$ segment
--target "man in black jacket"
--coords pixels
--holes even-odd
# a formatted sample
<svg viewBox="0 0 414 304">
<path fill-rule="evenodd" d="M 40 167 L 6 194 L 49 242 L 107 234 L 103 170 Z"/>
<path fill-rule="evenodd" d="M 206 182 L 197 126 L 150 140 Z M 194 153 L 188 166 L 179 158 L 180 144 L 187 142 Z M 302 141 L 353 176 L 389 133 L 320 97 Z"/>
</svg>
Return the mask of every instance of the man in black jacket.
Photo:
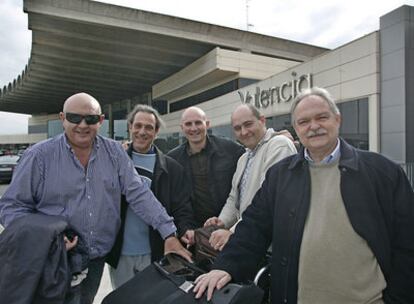
<svg viewBox="0 0 414 304">
<path fill-rule="evenodd" d="M 242 221 L 213 266 L 214 270 L 198 278 L 194 290 L 198 298 L 207 289 L 209 299 L 215 288 L 220 288 L 231 280 L 242 281 L 252 277 L 261 258 L 268 247 L 272 242 L 272 278 L 271 293 L 272 303 L 414 303 L 412 288 L 414 284 L 414 195 L 412 187 L 401 167 L 379 154 L 355 149 L 338 137 L 341 116 L 335 103 L 326 90 L 314 87 L 298 96 L 292 106 L 292 123 L 303 147 L 297 155 L 286 158 L 269 169 L 262 187 L 244 213 Z"/>
<path fill-rule="evenodd" d="M 236 168 L 238 159 L 246 151 L 242 146 L 228 139 L 206 134 L 210 123 L 204 111 L 197 107 L 189 107 L 183 113 L 181 119 L 181 127 L 187 141 L 169 152 L 168 155 L 178 161 L 184 168 L 189 181 L 192 193 L 191 198 L 194 212 L 198 227 L 202 227 L 206 220 L 219 214 L 226 201 L 231 189 L 232 178 Z"/>
<path fill-rule="evenodd" d="M 127 117 L 129 130 L 132 141 L 128 148 L 127 152 L 133 161 L 135 168 L 170 215 L 174 217 L 174 222 L 177 227 L 179 236 L 183 235 L 187 230 L 193 229 L 195 225 L 190 200 L 190 189 L 188 183 L 185 179 L 184 171 L 181 165 L 171 158 L 163 154 L 153 143 L 163 123 L 158 112 L 151 107 L 144 105 L 137 105 Z M 122 225 L 114 246 L 107 259 L 107 263 L 111 265 L 110 270 L 110 275 L 113 288 L 117 288 L 147 266 L 153 261 L 161 258 L 163 254 L 163 241 L 158 233 L 146 224 L 130 210 L 124 196 L 121 202 L 121 209 Z M 187 258 L 190 259 L 190 253 L 187 251 Z"/>
</svg>

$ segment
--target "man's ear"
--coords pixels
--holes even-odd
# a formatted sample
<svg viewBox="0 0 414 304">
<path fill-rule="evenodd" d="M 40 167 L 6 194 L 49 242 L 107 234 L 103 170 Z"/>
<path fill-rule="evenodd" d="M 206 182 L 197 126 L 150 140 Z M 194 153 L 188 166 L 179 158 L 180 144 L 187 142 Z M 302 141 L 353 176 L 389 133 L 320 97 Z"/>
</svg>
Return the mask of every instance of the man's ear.
<svg viewBox="0 0 414 304">
<path fill-rule="evenodd" d="M 264 115 L 261 115 L 259 118 L 259 119 L 264 125 L 266 123 L 266 119 Z"/>
<path fill-rule="evenodd" d="M 206 127 L 209 128 L 210 126 L 210 121 L 208 120 L 206 120 Z"/>
<path fill-rule="evenodd" d="M 335 119 L 338 123 L 340 126 L 341 124 L 342 119 L 341 114 L 336 114 Z"/>
<path fill-rule="evenodd" d="M 62 122 L 62 124 L 65 118 L 65 116 L 63 112 L 60 112 L 59 114 L 59 118 Z"/>
</svg>

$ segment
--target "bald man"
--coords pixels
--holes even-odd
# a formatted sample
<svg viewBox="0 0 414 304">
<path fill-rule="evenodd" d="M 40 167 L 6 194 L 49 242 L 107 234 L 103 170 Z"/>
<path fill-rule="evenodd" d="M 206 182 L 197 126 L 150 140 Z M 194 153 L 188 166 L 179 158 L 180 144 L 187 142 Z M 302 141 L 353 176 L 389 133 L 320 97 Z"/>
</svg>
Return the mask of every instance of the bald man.
<svg viewBox="0 0 414 304">
<path fill-rule="evenodd" d="M 178 161 L 185 169 L 188 179 L 191 183 L 192 193 L 192 201 L 194 213 L 198 226 L 202 226 L 206 220 L 214 216 L 218 216 L 227 199 L 231 188 L 232 178 L 236 168 L 238 159 L 246 151 L 242 146 L 228 139 L 206 134 L 210 124 L 204 111 L 197 107 L 189 107 L 183 113 L 181 119 L 181 128 L 187 140 L 187 141 L 169 152 L 168 155 Z"/>
<path fill-rule="evenodd" d="M 209 218 L 204 226 L 213 225 L 223 226 L 226 229 L 219 229 L 213 232 L 210 239 L 210 243 L 215 249 L 222 250 L 229 238 L 233 233 L 238 222 L 241 221 L 243 213 L 250 204 L 254 196 L 263 182 L 268 169 L 280 160 L 297 152 L 294 143 L 289 137 L 290 133 L 286 132 L 278 132 L 270 128 L 266 129 L 266 118 L 256 107 L 251 104 L 243 104 L 236 107 L 231 116 L 231 121 L 234 134 L 238 141 L 246 147 L 246 152 L 240 157 L 232 182 L 232 188 L 225 204 L 218 217 Z"/>
<path fill-rule="evenodd" d="M 32 213 L 62 216 L 86 244 L 89 254 L 88 276 L 81 283 L 80 289 L 68 303 L 85 304 L 92 303 L 99 285 L 104 265 L 104 258 L 111 248 L 113 244 L 120 225 L 120 202 L 121 194 L 125 195 L 131 209 L 147 224 L 157 230 L 165 241 L 165 250 L 178 252 L 189 260 L 189 254 L 181 245 L 175 236 L 176 228 L 173 221 L 137 173 L 130 159 L 120 144 L 97 134 L 104 118 L 98 101 L 88 94 L 80 93 L 68 98 L 64 104 L 63 111 L 59 114 L 64 128 L 64 133 L 53 138 L 40 142 L 27 150 L 16 169 L 12 182 L 0 201 L 0 222 L 5 228 L 16 219 Z M 76 236 L 72 241 L 65 237 L 66 249 L 70 250 L 78 243 Z"/>
</svg>

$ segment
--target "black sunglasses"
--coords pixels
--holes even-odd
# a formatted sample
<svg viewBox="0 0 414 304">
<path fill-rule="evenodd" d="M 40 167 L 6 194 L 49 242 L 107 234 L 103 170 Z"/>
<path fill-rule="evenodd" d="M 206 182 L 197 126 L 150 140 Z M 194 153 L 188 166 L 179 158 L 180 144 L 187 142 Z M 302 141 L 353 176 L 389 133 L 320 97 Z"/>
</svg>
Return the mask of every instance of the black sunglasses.
<svg viewBox="0 0 414 304">
<path fill-rule="evenodd" d="M 83 119 L 85 120 L 86 124 L 91 125 L 96 124 L 100 121 L 101 117 L 102 116 L 98 114 L 92 115 L 84 115 L 73 113 L 67 112 L 65 113 L 65 117 L 70 123 L 79 124 L 80 124 Z"/>
</svg>

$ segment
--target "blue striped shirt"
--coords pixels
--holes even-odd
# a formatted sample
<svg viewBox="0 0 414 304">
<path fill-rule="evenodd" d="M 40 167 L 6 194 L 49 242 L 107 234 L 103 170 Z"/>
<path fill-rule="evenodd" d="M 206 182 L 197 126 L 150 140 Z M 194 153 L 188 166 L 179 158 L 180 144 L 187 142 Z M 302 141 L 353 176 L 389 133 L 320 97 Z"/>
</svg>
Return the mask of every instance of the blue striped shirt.
<svg viewBox="0 0 414 304">
<path fill-rule="evenodd" d="M 119 143 L 98 135 L 95 140 L 88 164 L 86 168 L 81 165 L 67 141 L 66 135 L 62 134 L 54 138 L 39 143 L 28 149 L 21 159 L 14 173 L 12 182 L 0 200 L 0 222 L 6 227 L 14 219 L 31 212 L 39 212 L 50 215 L 59 215 L 65 217 L 69 224 L 85 239 L 90 251 L 90 258 L 102 257 L 108 253 L 113 244 L 120 225 L 120 196 L 124 193 L 131 209 L 148 224 L 158 230 L 163 238 L 176 231 L 173 220 L 168 214 L 136 172 L 131 160 Z"/>
</svg>

